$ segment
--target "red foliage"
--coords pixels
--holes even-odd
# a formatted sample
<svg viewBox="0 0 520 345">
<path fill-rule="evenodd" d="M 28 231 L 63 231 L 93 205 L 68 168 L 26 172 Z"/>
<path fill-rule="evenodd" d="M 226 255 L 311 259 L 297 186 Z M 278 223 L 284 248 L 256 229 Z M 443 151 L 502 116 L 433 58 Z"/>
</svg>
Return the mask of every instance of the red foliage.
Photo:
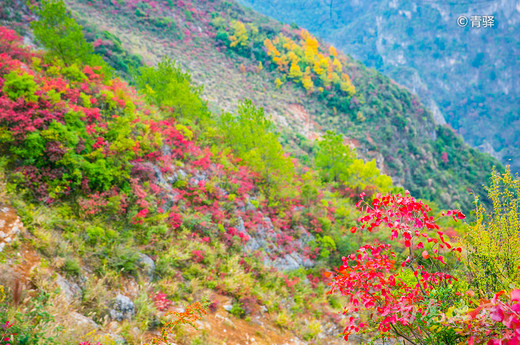
<svg viewBox="0 0 520 345">
<path fill-rule="evenodd" d="M 330 293 L 338 291 L 350 300 L 345 312 L 358 312 L 361 308 L 373 314 L 372 322 L 376 324 L 379 331 L 385 333 L 390 332 L 396 324 L 406 327 L 411 325 L 418 318 L 426 316 L 427 306 L 431 301 L 428 294 L 440 285 L 450 283 L 453 278 L 450 274 L 439 271 L 427 270 L 420 262 L 418 250 L 424 247 L 425 243 L 434 243 L 434 247 L 459 252 L 460 248 L 453 248 L 444 238 L 442 232 L 437 231 L 438 239 L 430 236 L 427 230 L 435 230 L 439 228 L 431 216 L 426 215 L 431 210 L 427 205 L 414 199 L 406 192 L 405 196 L 397 195 L 376 196 L 371 204 L 366 203 L 363 207 L 361 201 L 356 204 L 365 214 L 358 221 L 362 224 L 361 228 L 370 231 L 380 227 L 389 228 L 391 232 L 391 240 L 403 240 L 409 256 L 399 266 L 412 270 L 417 284 L 408 284 L 400 277 L 395 260 L 396 255 L 391 249 L 391 245 L 377 242 L 372 245 L 364 245 L 355 253 L 343 258 L 343 265 L 338 268 L 332 278 Z M 351 315 L 344 333 L 347 340 L 351 333 L 363 331 L 368 325 Z M 430 256 L 423 252 L 422 260 L 436 260 L 445 265 L 443 256 L 439 255 Z M 450 215 L 461 220 L 465 216 L 458 211 L 450 211 Z M 353 227 L 350 232 L 355 232 L 358 227 Z M 439 251 L 435 248 L 433 252 Z"/>
<path fill-rule="evenodd" d="M 162 311 L 167 310 L 172 303 L 167 297 L 166 294 L 165 294 L 161 292 L 157 292 L 157 294 L 153 297 L 156 308 L 160 311 Z"/>
</svg>

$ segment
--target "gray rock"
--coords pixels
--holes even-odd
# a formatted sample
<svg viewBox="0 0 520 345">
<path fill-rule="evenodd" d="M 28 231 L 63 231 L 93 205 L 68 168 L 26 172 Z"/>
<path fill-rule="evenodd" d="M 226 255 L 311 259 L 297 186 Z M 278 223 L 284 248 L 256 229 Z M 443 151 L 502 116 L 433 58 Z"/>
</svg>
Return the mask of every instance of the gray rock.
<svg viewBox="0 0 520 345">
<path fill-rule="evenodd" d="M 135 312 L 135 306 L 133 302 L 128 297 L 118 294 L 116 298 L 113 303 L 113 308 L 110 312 L 110 317 L 118 321 L 121 321 L 125 319 L 130 319 L 134 316 Z"/>
<path fill-rule="evenodd" d="M 72 302 L 75 299 L 77 299 L 81 297 L 82 291 L 78 284 L 69 281 L 60 275 L 58 275 L 56 279 L 56 283 L 60 289 L 60 292 L 65 298 L 68 302 Z"/>
<path fill-rule="evenodd" d="M 238 222 L 236 226 L 237 230 L 242 233 L 247 233 L 247 231 L 245 227 L 244 222 L 241 216 L 238 216 L 237 221 L 238 219 Z"/>
<path fill-rule="evenodd" d="M 171 152 L 171 147 L 167 145 L 163 145 L 161 149 L 163 156 L 171 155 L 172 151 Z"/>
<path fill-rule="evenodd" d="M 274 267 L 281 271 L 289 271 L 299 269 L 300 267 L 304 267 L 308 268 L 314 265 L 309 259 L 303 258 L 300 254 L 296 253 L 291 253 L 275 259 L 276 260 L 270 260 L 268 257 L 264 258 L 264 264 L 269 266 Z"/>
<path fill-rule="evenodd" d="M 155 269 L 155 264 L 153 260 L 148 256 L 144 254 L 140 253 L 139 254 L 139 258 L 138 263 L 142 269 L 142 271 L 150 280 L 154 278 L 153 277 Z"/>
<path fill-rule="evenodd" d="M 207 179 L 207 175 L 203 172 L 197 172 L 195 175 L 190 178 L 189 183 L 192 185 L 197 185 L 202 181 L 206 181 Z"/>
<path fill-rule="evenodd" d="M 111 339 L 115 345 L 124 345 L 128 344 L 126 340 L 121 336 L 117 334 L 110 334 Z"/>
<path fill-rule="evenodd" d="M 223 307 L 226 311 L 231 312 L 232 308 L 232 305 L 226 304 L 228 305 L 224 305 Z"/>
<path fill-rule="evenodd" d="M 177 177 L 181 179 L 186 179 L 187 175 L 187 174 L 183 169 L 179 169 L 177 172 Z"/>
<path fill-rule="evenodd" d="M 247 200 L 246 205 L 246 210 L 252 210 L 252 211 L 256 210 L 256 207 L 249 201 L 251 200 Z"/>
<path fill-rule="evenodd" d="M 157 165 L 152 165 L 153 171 L 154 169 L 155 177 L 158 183 L 162 185 L 166 185 L 167 182 L 164 177 L 160 169 Z"/>
<path fill-rule="evenodd" d="M 87 329 L 91 331 L 100 329 L 101 327 L 97 324 L 91 319 L 79 313 L 75 312 L 72 312 L 68 314 L 68 320 L 72 320 L 77 327 L 74 328 L 80 328 Z"/>
</svg>

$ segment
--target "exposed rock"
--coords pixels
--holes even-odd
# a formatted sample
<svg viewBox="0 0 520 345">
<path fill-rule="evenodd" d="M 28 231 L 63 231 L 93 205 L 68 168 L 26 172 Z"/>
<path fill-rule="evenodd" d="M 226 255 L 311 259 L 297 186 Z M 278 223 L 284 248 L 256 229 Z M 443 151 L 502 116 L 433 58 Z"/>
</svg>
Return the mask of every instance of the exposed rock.
<svg viewBox="0 0 520 345">
<path fill-rule="evenodd" d="M 198 171 L 195 175 L 191 177 L 189 181 L 191 185 L 197 185 L 202 181 L 206 181 L 207 179 L 207 174 L 203 172 Z"/>
<path fill-rule="evenodd" d="M 187 175 L 187 174 L 183 169 L 179 169 L 177 172 L 177 178 L 184 179 L 182 180 L 186 179 Z"/>
<path fill-rule="evenodd" d="M 2 206 L 0 203 L 0 252 L 8 245 L 14 242 L 14 241 L 23 228 L 23 225 L 20 219 L 16 213 L 12 208 L 7 206 Z"/>
<path fill-rule="evenodd" d="M 247 233 L 247 231 L 245 227 L 244 222 L 241 216 L 238 216 L 237 221 L 238 219 L 238 223 L 236 227 L 239 232 L 242 233 Z"/>
<path fill-rule="evenodd" d="M 256 210 L 256 207 L 252 204 L 250 200 L 247 200 L 246 205 L 246 211 L 252 210 L 252 211 Z M 254 200 L 256 199 L 251 199 Z"/>
<path fill-rule="evenodd" d="M 302 257 L 299 253 L 291 253 L 275 259 L 276 260 L 270 260 L 267 256 L 264 260 L 264 265 L 272 266 L 282 271 L 289 271 L 299 269 L 300 267 L 304 267 L 308 268 L 313 266 L 313 263 L 307 258 Z"/>
<path fill-rule="evenodd" d="M 133 302 L 128 297 L 118 294 L 113 304 L 113 308 L 110 313 L 111 318 L 116 320 L 121 321 L 125 319 L 130 319 L 134 316 L 135 312 L 135 306 Z"/>
<path fill-rule="evenodd" d="M 98 341 L 102 344 L 124 345 L 128 344 L 126 340 L 121 336 L 117 334 L 111 333 L 107 334 L 104 334 L 99 336 Z"/>
<path fill-rule="evenodd" d="M 75 324 L 75 328 L 88 330 L 90 332 L 94 330 L 96 330 L 102 328 L 91 319 L 79 313 L 75 312 L 71 312 L 70 314 L 69 312 L 67 319 L 71 321 Z"/>
<path fill-rule="evenodd" d="M 140 253 L 139 254 L 139 258 L 138 263 L 142 269 L 142 271 L 148 278 L 148 279 L 152 280 L 155 270 L 155 264 L 153 260 L 148 256 L 144 254 Z"/>
<path fill-rule="evenodd" d="M 72 282 L 70 282 L 66 279 L 60 275 L 58 274 L 56 279 L 56 283 L 60 289 L 60 292 L 65 298 L 68 302 L 72 302 L 75 299 L 77 299 L 81 297 L 82 290 L 81 289 L 76 283 Z"/>
</svg>

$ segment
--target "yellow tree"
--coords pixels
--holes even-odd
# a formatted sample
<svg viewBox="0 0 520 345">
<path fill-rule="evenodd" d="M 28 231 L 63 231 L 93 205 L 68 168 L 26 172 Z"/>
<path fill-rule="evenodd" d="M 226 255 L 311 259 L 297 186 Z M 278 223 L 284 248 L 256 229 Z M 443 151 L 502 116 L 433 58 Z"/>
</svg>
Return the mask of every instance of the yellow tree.
<svg viewBox="0 0 520 345">
<path fill-rule="evenodd" d="M 257 73 L 260 73 L 263 69 L 263 65 L 261 61 L 260 61 L 256 69 Z"/>
<path fill-rule="evenodd" d="M 341 73 L 342 71 L 342 66 L 340 61 L 336 58 L 334 58 L 333 62 L 333 66 L 334 66 L 337 72 Z"/>
<path fill-rule="evenodd" d="M 330 46 L 329 49 L 329 54 L 335 57 L 337 56 L 337 52 L 335 48 L 332 46 Z"/>
<path fill-rule="evenodd" d="M 303 74 L 298 64 L 296 63 L 292 63 L 290 68 L 289 75 L 290 78 L 298 80 L 302 77 Z"/>
<path fill-rule="evenodd" d="M 306 89 L 307 93 L 311 93 L 314 89 L 314 84 L 312 80 L 311 74 L 311 70 L 309 66 L 307 66 L 304 74 L 302 80 L 302 84 L 305 89 Z"/>
<path fill-rule="evenodd" d="M 244 47 L 248 45 L 248 34 L 247 30 L 245 26 L 241 21 L 236 20 L 231 23 L 231 27 L 233 31 L 233 34 L 229 36 L 230 43 L 230 47 Z"/>
<path fill-rule="evenodd" d="M 318 55 L 314 62 L 314 71 L 317 75 L 321 76 L 324 73 L 329 69 L 329 59 L 323 55 L 322 54 L 318 54 Z"/>
<path fill-rule="evenodd" d="M 269 39 L 265 39 L 264 42 L 264 46 L 266 47 L 268 56 L 274 57 L 279 56 L 280 56 L 280 53 L 274 45 L 272 41 Z"/>
<path fill-rule="evenodd" d="M 355 93 L 355 88 L 351 81 L 350 77 L 347 74 L 343 73 L 342 76 L 342 78 L 340 82 L 340 89 L 345 92 L 351 96 L 353 96 Z"/>
<path fill-rule="evenodd" d="M 289 68 L 288 69 L 289 63 L 289 61 L 286 55 L 283 55 L 279 56 L 273 57 L 273 61 L 277 64 L 278 68 L 279 71 L 288 72 Z"/>
</svg>

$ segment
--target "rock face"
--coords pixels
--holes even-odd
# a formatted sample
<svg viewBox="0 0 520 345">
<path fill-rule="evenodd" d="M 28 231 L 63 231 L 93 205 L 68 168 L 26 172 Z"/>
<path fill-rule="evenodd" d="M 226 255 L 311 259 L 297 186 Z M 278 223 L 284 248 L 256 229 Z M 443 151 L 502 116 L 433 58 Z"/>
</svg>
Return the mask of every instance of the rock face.
<svg viewBox="0 0 520 345">
<path fill-rule="evenodd" d="M 276 234 L 281 235 L 283 231 L 275 230 L 270 217 L 264 217 L 264 225 L 260 225 L 254 233 L 248 233 L 245 228 L 242 218 L 238 217 L 239 223 L 238 221 L 237 230 L 250 236 L 250 240 L 245 244 L 244 249 L 246 252 L 250 253 L 257 250 L 264 250 L 266 254 L 264 261 L 264 265 L 266 265 L 277 268 L 279 270 L 286 271 L 295 270 L 302 267 L 308 268 L 313 266 L 312 261 L 304 257 L 296 251 L 288 254 L 284 254 L 282 249 L 276 247 L 272 248 L 269 244 L 276 243 Z M 312 235 L 308 233 L 305 229 L 301 228 L 300 231 L 300 239 L 296 241 L 297 245 L 301 248 L 314 239 Z"/>
<path fill-rule="evenodd" d="M 113 308 L 110 312 L 110 317 L 115 320 L 120 321 L 127 319 L 132 319 L 135 314 L 135 306 L 133 302 L 128 297 L 118 294 L 113 304 Z"/>
<path fill-rule="evenodd" d="M 142 269 L 143 274 L 150 280 L 152 281 L 155 270 L 155 264 L 153 260 L 148 256 L 144 254 L 140 253 L 138 263 Z"/>
<path fill-rule="evenodd" d="M 57 275 L 56 282 L 56 283 L 60 289 L 60 292 L 70 304 L 74 299 L 77 299 L 81 297 L 81 289 L 76 283 L 70 282 L 60 275 Z"/>
</svg>

